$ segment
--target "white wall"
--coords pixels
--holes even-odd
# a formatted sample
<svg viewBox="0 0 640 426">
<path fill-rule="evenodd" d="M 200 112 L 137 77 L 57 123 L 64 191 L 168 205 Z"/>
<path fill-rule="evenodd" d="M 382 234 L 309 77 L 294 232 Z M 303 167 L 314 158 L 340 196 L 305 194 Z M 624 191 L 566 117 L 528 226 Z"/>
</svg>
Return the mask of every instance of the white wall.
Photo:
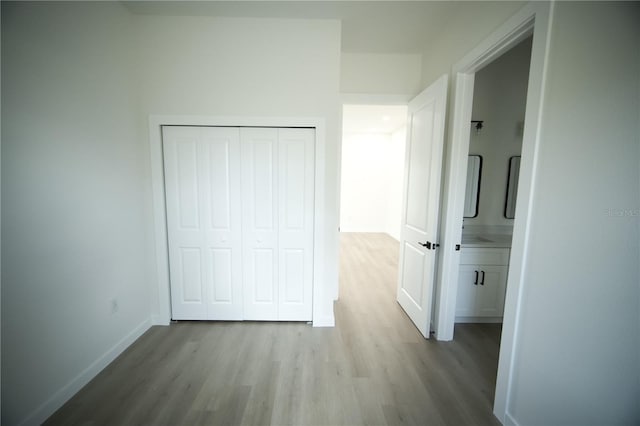
<svg viewBox="0 0 640 426">
<path fill-rule="evenodd" d="M 406 127 L 402 127 L 391 134 L 391 143 L 392 147 L 387 157 L 388 167 L 394 171 L 389 177 L 389 188 L 388 197 L 387 216 L 386 233 L 399 241 L 401 232 L 401 221 L 403 197 L 403 189 L 405 168 L 406 134 Z"/>
<path fill-rule="evenodd" d="M 520 425 L 549 424 L 611 425 L 640 423 L 640 299 L 639 250 L 640 193 L 640 5 L 636 3 L 559 3 L 553 20 L 547 86 L 545 94 L 540 151 L 535 190 L 527 275 L 517 336 L 516 376 L 512 388 L 509 412 Z"/>
<path fill-rule="evenodd" d="M 520 425 L 559 425 L 639 424 L 640 420 L 640 293 L 639 249 L 640 173 L 640 7 L 637 3 L 557 2 L 552 23 L 547 83 L 543 103 L 539 158 L 534 185 L 531 240 L 528 245 L 527 269 L 516 336 L 515 376 L 510 388 L 509 420 Z M 508 17 L 499 14 L 483 22 L 482 12 L 475 27 L 463 23 L 452 24 L 447 36 L 424 56 L 423 81 L 426 86 L 454 64 L 480 40 Z"/>
<path fill-rule="evenodd" d="M 358 53 L 342 53 L 341 60 L 341 79 L 340 92 L 347 94 L 405 95 L 408 100 L 420 91 L 421 77 L 421 54 L 380 54 Z"/>
<path fill-rule="evenodd" d="M 326 207 L 323 213 L 326 227 L 326 260 L 323 284 L 326 290 L 321 316 L 333 318 L 333 297 L 337 294 L 338 202 L 338 150 L 340 135 L 340 101 L 339 97 L 340 59 L 340 22 L 331 20 L 261 19 L 160 16 L 135 16 L 138 45 L 139 88 L 141 92 L 141 111 L 146 118 L 149 114 L 168 115 L 173 114 L 188 115 L 280 117 L 323 117 L 326 121 Z M 157 299 L 153 307 L 154 315 L 160 315 L 168 310 L 168 306 Z"/>
<path fill-rule="evenodd" d="M 148 155 L 145 141 L 139 136 L 136 120 L 138 112 L 131 64 L 130 16 L 118 3 L 2 3 L 2 8 L 2 310 L 2 424 L 12 425 L 31 417 L 30 423 L 39 423 L 123 347 L 147 327 L 150 312 L 147 255 L 151 250 L 146 233 L 148 211 L 144 201 L 147 182 L 143 165 Z M 111 314 L 111 299 L 118 300 L 119 310 Z"/>
<path fill-rule="evenodd" d="M 529 38 L 475 74 L 472 120 L 484 120 L 484 127 L 478 133 L 472 125 L 469 149 L 469 155 L 481 155 L 483 159 L 478 214 L 476 218 L 464 218 L 464 226 L 513 226 L 513 219 L 504 218 L 504 209 L 510 156 L 520 155 L 522 146 L 522 134 L 525 112 L 531 48 L 531 38 Z"/>
<path fill-rule="evenodd" d="M 3 262 L 2 333 L 3 423 L 14 424 L 35 413 L 30 419 L 36 424 L 72 394 L 79 383 L 95 374 L 114 352 L 108 352 L 122 339 L 144 330 L 150 319 L 169 309 L 161 305 L 156 282 L 150 180 L 148 116 L 152 114 L 247 116 L 320 117 L 326 119 L 326 207 L 324 212 L 326 251 L 323 315 L 332 318 L 332 300 L 337 291 L 337 151 L 340 135 L 339 98 L 340 24 L 332 21 L 141 16 L 131 15 L 118 3 L 78 3 L 2 3 L 3 164 Z M 111 315 L 111 299 L 118 300 L 119 312 Z"/>
<path fill-rule="evenodd" d="M 364 133 L 344 133 L 342 143 L 341 198 L 340 228 L 342 232 L 378 232 L 387 233 L 398 240 L 399 236 L 400 216 L 404 163 L 404 146 L 403 129 L 390 134 Z"/>
<path fill-rule="evenodd" d="M 384 232 L 386 227 L 389 184 L 387 177 L 388 169 L 386 158 L 390 147 L 390 134 L 361 133 L 357 134 L 347 133 L 343 135 L 342 144 L 341 197 L 340 228 L 342 232 Z"/>
</svg>

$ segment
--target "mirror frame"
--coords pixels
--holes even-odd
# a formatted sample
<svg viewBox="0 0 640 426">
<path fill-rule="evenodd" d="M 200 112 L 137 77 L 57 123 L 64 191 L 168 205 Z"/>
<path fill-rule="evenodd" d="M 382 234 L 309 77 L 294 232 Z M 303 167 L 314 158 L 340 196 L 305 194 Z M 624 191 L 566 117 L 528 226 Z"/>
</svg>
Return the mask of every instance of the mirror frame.
<svg viewBox="0 0 640 426">
<path fill-rule="evenodd" d="M 517 196 L 521 156 L 513 156 L 509 158 L 509 163 L 504 210 L 503 214 L 506 219 L 515 219 L 515 208 Z"/>
<path fill-rule="evenodd" d="M 478 181 L 476 194 L 475 211 L 473 216 L 465 216 L 463 211 L 463 219 L 468 218 L 475 218 L 478 216 L 479 212 L 480 195 L 481 189 L 482 172 L 483 164 L 483 156 L 475 154 L 473 155 L 468 155 L 468 158 L 473 157 L 478 157 L 479 161 L 478 173 L 477 180 Z M 467 195 L 465 190 L 465 205 L 466 201 Z M 470 178 L 467 176 L 467 180 Z M 468 165 L 467 168 L 468 171 Z"/>
</svg>

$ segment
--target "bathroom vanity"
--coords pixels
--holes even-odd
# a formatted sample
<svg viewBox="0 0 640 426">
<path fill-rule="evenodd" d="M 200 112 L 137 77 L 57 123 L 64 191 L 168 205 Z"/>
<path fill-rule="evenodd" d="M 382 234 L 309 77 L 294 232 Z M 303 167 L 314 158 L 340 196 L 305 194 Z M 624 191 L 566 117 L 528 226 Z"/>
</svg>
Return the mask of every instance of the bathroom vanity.
<svg viewBox="0 0 640 426">
<path fill-rule="evenodd" d="M 511 240 L 511 234 L 462 234 L 462 241 L 456 309 L 456 322 L 502 322 Z"/>
</svg>

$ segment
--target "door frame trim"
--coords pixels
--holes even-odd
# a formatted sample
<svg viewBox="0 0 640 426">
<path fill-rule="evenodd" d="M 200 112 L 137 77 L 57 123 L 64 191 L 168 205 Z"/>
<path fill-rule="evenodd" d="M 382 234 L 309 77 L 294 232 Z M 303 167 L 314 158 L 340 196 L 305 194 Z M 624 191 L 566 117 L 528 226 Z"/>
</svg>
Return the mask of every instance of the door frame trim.
<svg viewBox="0 0 640 426">
<path fill-rule="evenodd" d="M 171 318 L 169 264 L 166 209 L 161 126 L 191 126 L 315 128 L 314 230 L 312 323 L 314 327 L 333 327 L 335 323 L 332 306 L 333 300 L 330 289 L 324 289 L 325 251 L 325 226 L 324 222 L 325 202 L 325 161 L 326 127 L 325 119 L 320 117 L 247 117 L 184 115 L 150 115 L 148 121 L 153 212 L 153 231 L 155 250 L 155 281 L 158 285 L 151 288 L 151 322 L 155 325 L 169 325 Z"/>
<path fill-rule="evenodd" d="M 514 360 L 517 354 L 519 323 L 524 288 L 526 287 L 527 258 L 531 228 L 531 217 L 534 201 L 539 145 L 542 132 L 541 122 L 542 118 L 548 61 L 551 25 L 554 7 L 553 2 L 531 2 L 526 5 L 452 67 L 453 82 L 450 111 L 448 150 L 442 214 L 443 239 L 437 288 L 438 292 L 435 317 L 436 340 L 449 340 L 453 338 L 460 252 L 454 250 L 455 245 L 461 243 L 462 222 L 469 137 L 475 73 L 528 36 L 533 32 L 533 40 L 526 106 L 519 188 L 523 189 L 517 200 L 506 295 L 493 414 L 504 424 L 513 424 L 509 409 Z"/>
</svg>

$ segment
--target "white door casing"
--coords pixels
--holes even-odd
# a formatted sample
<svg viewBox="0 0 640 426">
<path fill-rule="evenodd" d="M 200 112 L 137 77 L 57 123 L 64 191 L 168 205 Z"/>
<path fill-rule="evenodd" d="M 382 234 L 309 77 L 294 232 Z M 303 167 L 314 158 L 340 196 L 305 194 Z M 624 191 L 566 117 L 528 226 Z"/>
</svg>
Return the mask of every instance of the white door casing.
<svg viewBox="0 0 640 426">
<path fill-rule="evenodd" d="M 454 77 L 452 114 L 449 128 L 450 142 L 448 147 L 449 157 L 445 191 L 448 195 L 443 208 L 443 231 L 446 245 L 443 251 L 439 280 L 441 285 L 437 302 L 438 320 L 437 340 L 452 340 L 453 334 L 460 253 L 452 248 L 460 242 L 466 170 L 471 112 L 473 101 L 473 87 L 474 73 L 478 71 L 533 32 L 533 37 L 522 148 L 522 159 L 518 185 L 519 193 L 516 203 L 516 218 L 514 222 L 513 235 L 504 308 L 504 314 L 493 413 L 503 423 L 516 424 L 509 412 L 509 402 L 512 392 L 511 386 L 514 375 L 514 360 L 516 356 L 518 324 L 526 279 L 528 244 L 531 233 L 531 213 L 535 185 L 546 82 L 551 29 L 554 13 L 554 2 L 529 2 L 518 12 L 491 33 L 451 68 Z"/>
<path fill-rule="evenodd" d="M 240 198 L 233 195 L 240 192 L 240 150 L 239 129 L 229 128 L 164 126 L 163 133 L 168 238 L 169 244 L 172 313 L 173 319 L 242 320 L 241 221 L 241 209 Z"/>
<path fill-rule="evenodd" d="M 404 188 L 404 203 L 401 230 L 399 271 L 397 300 L 425 338 L 429 338 L 429 332 L 435 272 L 436 247 L 438 235 L 438 216 L 442 167 L 442 159 L 448 76 L 445 74 L 409 103 Z"/>
</svg>

